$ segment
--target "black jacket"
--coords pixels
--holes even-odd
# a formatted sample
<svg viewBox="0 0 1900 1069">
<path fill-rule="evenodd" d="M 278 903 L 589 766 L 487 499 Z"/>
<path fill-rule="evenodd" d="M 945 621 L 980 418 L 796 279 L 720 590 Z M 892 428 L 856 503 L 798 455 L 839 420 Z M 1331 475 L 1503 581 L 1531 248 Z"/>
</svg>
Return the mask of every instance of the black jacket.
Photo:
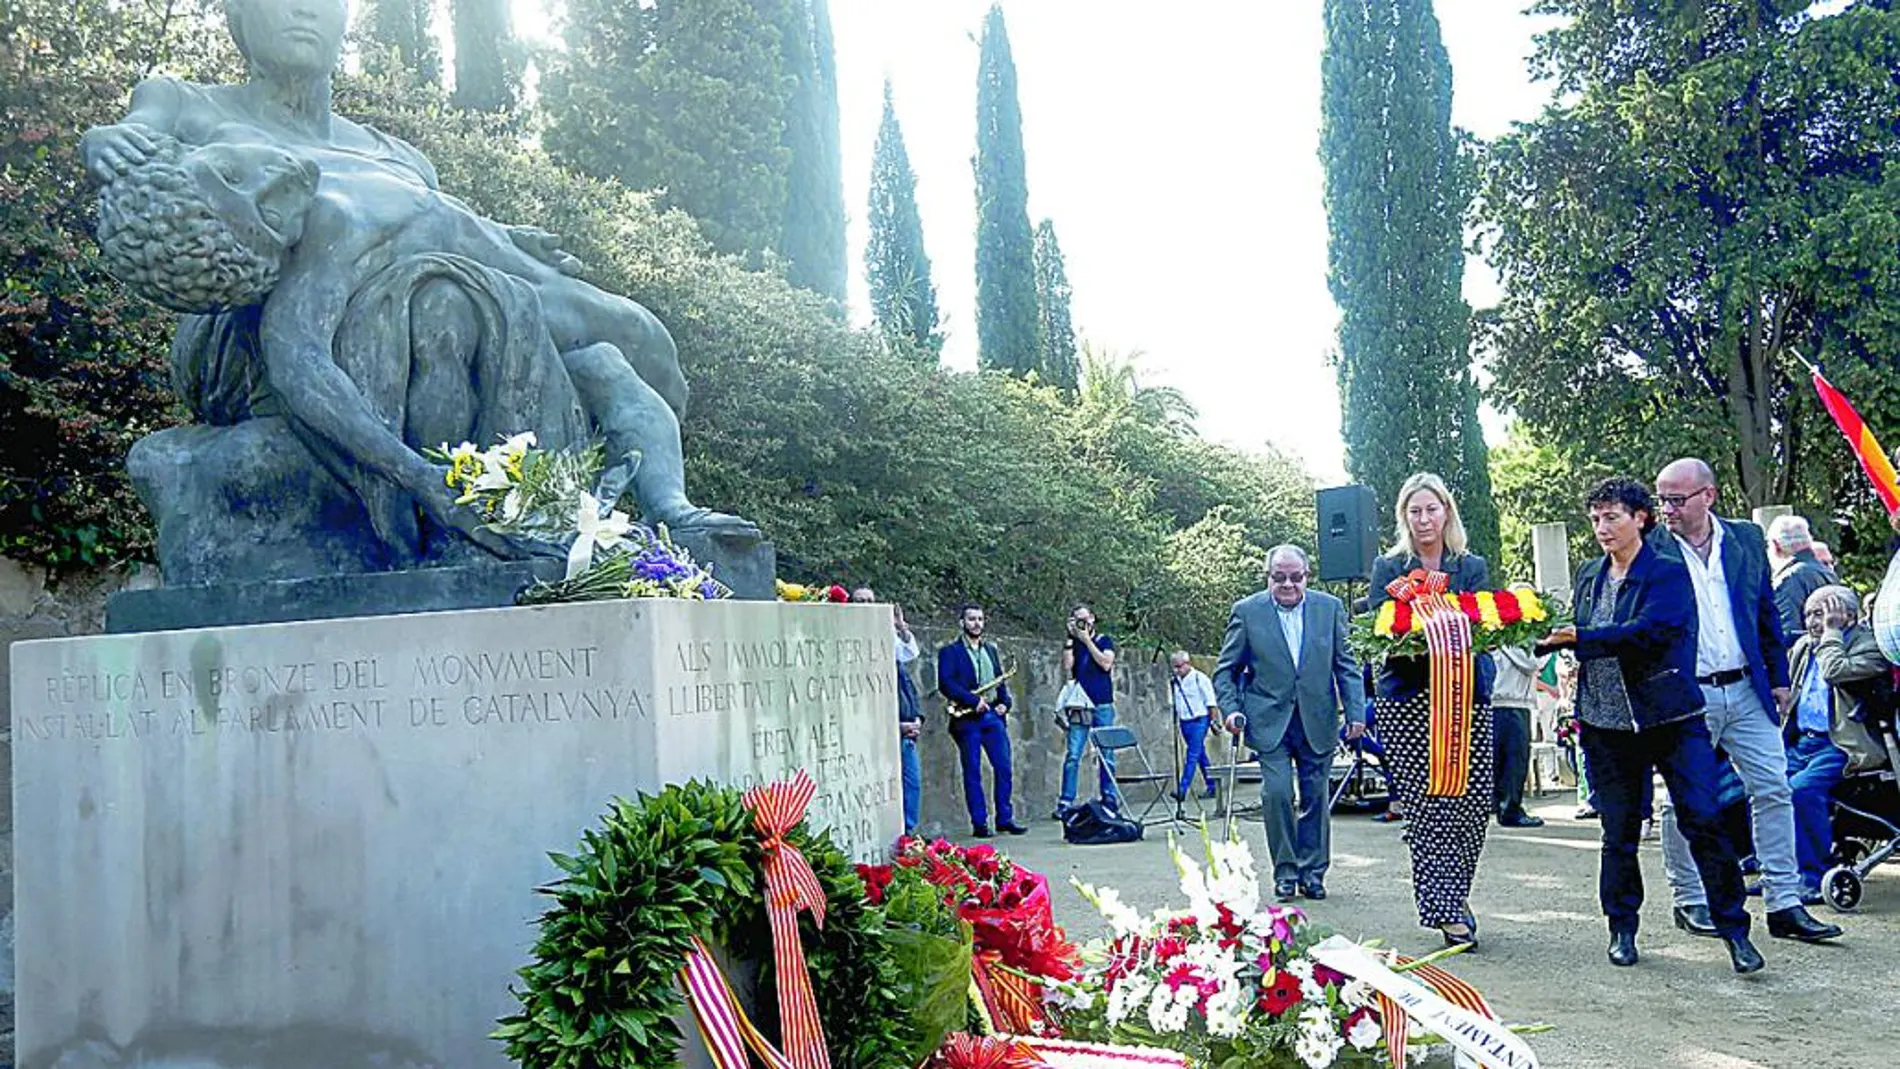
<svg viewBox="0 0 1900 1069">
<path fill-rule="evenodd" d="M 1607 556 L 1584 563 L 1574 584 L 1578 639 L 1574 652 L 1580 661 L 1614 657 L 1618 662 L 1638 730 L 1684 719 L 1699 712 L 1706 703 L 1695 679 L 1697 646 L 1697 603 L 1692 579 L 1683 560 L 1658 553 L 1652 544 L 1645 544 L 1634 559 L 1616 599 L 1612 624 L 1589 627 L 1590 612 L 1607 577 Z M 1583 709 L 1589 672 L 1579 672 L 1576 708 Z"/>
</svg>

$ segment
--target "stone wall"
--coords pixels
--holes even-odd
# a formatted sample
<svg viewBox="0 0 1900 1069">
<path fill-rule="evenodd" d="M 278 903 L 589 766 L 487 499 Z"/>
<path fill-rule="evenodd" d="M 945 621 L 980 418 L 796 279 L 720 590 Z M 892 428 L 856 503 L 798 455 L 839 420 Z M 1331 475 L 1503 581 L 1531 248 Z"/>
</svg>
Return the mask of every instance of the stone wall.
<svg viewBox="0 0 1900 1069">
<path fill-rule="evenodd" d="M 13 642 L 32 639 L 96 634 L 102 632 L 106 597 L 116 590 L 156 586 L 155 570 L 138 568 L 88 570 L 58 577 L 0 557 L 0 651 L 6 650 Z M 13 1064 L 14 997 L 13 858 L 10 657 L 0 654 L 0 1069 Z"/>
</svg>

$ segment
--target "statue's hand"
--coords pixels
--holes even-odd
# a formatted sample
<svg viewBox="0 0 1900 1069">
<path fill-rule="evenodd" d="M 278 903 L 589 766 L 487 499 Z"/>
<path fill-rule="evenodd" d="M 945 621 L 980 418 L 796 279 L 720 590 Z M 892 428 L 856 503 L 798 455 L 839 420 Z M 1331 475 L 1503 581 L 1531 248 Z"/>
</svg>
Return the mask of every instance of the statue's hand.
<svg viewBox="0 0 1900 1069">
<path fill-rule="evenodd" d="M 503 560 L 519 560 L 537 557 L 565 559 L 566 551 L 564 547 L 529 537 L 508 535 L 485 526 L 476 512 L 472 509 L 455 504 L 455 496 L 439 474 L 416 496 L 425 512 L 440 526 L 455 531 L 479 548 Z"/>
<path fill-rule="evenodd" d="M 584 268 L 583 263 L 570 253 L 559 247 L 559 239 L 552 233 L 537 227 L 509 225 L 506 229 L 511 239 L 518 248 L 565 275 L 578 276 Z"/>
<path fill-rule="evenodd" d="M 153 138 L 156 132 L 140 123 L 120 123 L 93 127 L 82 136 L 81 153 L 89 174 L 100 184 L 105 184 L 135 167 L 145 163 L 156 150 Z"/>
</svg>

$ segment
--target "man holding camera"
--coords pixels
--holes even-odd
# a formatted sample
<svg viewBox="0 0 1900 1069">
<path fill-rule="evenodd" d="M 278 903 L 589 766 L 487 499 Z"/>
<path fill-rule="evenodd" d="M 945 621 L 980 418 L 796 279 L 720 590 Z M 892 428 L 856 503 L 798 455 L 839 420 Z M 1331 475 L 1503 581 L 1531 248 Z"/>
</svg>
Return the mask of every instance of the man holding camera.
<svg viewBox="0 0 1900 1069">
<path fill-rule="evenodd" d="M 1087 704 L 1061 703 L 1067 707 L 1057 710 L 1066 732 L 1066 753 L 1063 767 L 1060 796 L 1053 818 L 1059 820 L 1075 806 L 1080 764 L 1087 749 L 1091 729 L 1113 725 L 1116 718 L 1112 673 L 1115 662 L 1115 644 L 1110 636 L 1096 633 L 1096 620 L 1088 605 L 1079 605 L 1071 612 L 1062 660 L 1065 676 L 1082 692 Z M 1113 754 L 1101 751 L 1099 776 L 1102 801 L 1113 806 L 1116 801 Z"/>
</svg>

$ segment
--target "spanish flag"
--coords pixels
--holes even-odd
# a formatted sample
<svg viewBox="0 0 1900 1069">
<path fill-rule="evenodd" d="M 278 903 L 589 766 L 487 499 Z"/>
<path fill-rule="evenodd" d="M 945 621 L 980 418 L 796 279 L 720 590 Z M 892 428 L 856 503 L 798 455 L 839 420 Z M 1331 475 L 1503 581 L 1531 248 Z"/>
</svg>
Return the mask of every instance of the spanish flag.
<svg viewBox="0 0 1900 1069">
<path fill-rule="evenodd" d="M 1876 438 L 1850 403 L 1818 370 L 1812 372 L 1813 382 L 1822 403 L 1846 437 L 1861 466 L 1873 483 L 1877 492 L 1890 515 L 1900 511 L 1900 477 Z"/>
</svg>

